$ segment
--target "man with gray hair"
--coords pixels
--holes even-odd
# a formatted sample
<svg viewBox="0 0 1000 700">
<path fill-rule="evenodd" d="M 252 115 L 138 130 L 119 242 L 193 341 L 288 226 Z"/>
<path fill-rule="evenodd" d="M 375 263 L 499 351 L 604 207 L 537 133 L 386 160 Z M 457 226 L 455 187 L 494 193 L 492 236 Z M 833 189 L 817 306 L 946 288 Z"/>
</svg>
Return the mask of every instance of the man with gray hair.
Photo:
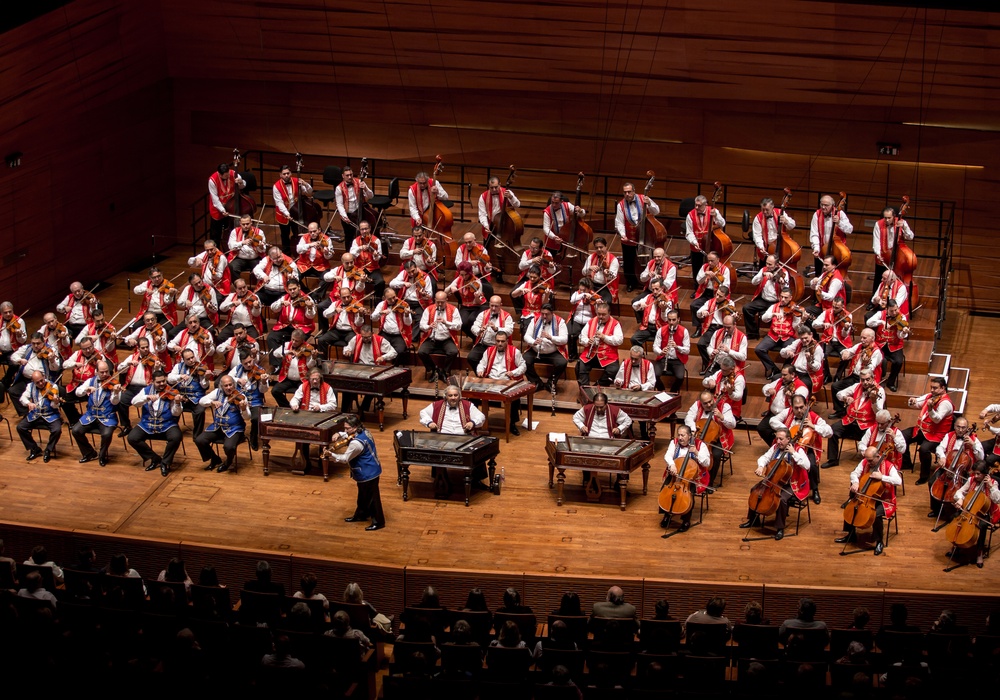
<svg viewBox="0 0 1000 700">
<path fill-rule="evenodd" d="M 608 591 L 605 601 L 596 602 L 593 605 L 591 617 L 598 618 L 635 619 L 636 615 L 636 609 L 634 605 L 625 602 L 625 597 L 622 588 L 618 586 L 612 586 Z"/>
</svg>

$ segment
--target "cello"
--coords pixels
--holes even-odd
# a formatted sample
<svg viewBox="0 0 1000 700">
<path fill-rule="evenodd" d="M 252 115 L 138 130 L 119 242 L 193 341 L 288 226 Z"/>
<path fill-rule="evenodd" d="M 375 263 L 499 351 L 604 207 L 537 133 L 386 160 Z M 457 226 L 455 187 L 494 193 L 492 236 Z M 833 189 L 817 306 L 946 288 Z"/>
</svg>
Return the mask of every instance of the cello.
<svg viewBox="0 0 1000 700">
<path fill-rule="evenodd" d="M 289 210 L 291 220 L 303 230 L 299 232 L 305 231 L 310 223 L 320 223 L 322 216 L 322 211 L 315 203 L 312 196 L 303 194 L 300 188 L 296 194 L 296 198 Z M 303 163 L 303 158 L 300 153 L 296 153 L 296 180 L 301 179 L 301 171 Z"/>
<path fill-rule="evenodd" d="M 910 309 L 915 309 L 919 304 L 918 284 L 912 278 L 917 265 L 917 255 L 905 244 L 897 229 L 891 259 L 887 260 L 888 266 L 908 289 Z M 909 206 L 910 198 L 904 195 L 902 204 L 894 221 L 894 228 L 898 228 L 897 221 L 902 219 Z"/>
<path fill-rule="evenodd" d="M 497 269 L 500 274 L 505 274 L 505 259 L 508 252 L 517 255 L 515 246 L 520 245 L 524 232 L 524 226 L 523 219 L 517 211 L 508 207 L 506 196 L 501 196 L 501 209 L 493 219 L 490 228 L 490 234 L 500 245 L 494 245 L 497 259 Z M 509 172 L 504 186 L 504 190 L 509 189 L 515 178 L 516 174 L 515 167 L 512 163 L 509 167 Z"/>
<path fill-rule="evenodd" d="M 850 267 L 852 260 L 851 250 L 846 241 L 846 235 L 842 239 L 838 232 L 836 223 L 835 221 L 831 231 L 831 239 L 828 248 L 824 253 L 825 256 L 833 256 L 836 263 L 836 268 L 846 275 Z M 840 195 L 841 198 L 836 207 L 836 210 L 838 214 L 844 211 L 846 207 L 846 203 L 847 193 L 841 190 Z"/>
<path fill-rule="evenodd" d="M 727 264 L 733 253 L 733 247 L 732 242 L 728 235 L 717 225 L 713 213 L 711 227 L 705 234 L 705 238 L 701 244 L 702 250 L 706 253 L 712 251 L 718 253 L 721 264 Z M 723 185 L 720 180 L 714 183 L 715 190 L 710 201 L 711 209 L 715 211 L 717 202 L 721 196 L 723 189 Z"/>
<path fill-rule="evenodd" d="M 789 456 L 789 451 L 786 447 L 767 465 L 765 477 L 750 489 L 748 500 L 749 509 L 753 511 L 760 517 L 764 517 L 774 514 L 777 510 L 781 502 L 781 494 L 787 487 L 793 475 L 793 465 L 791 461 L 785 458 Z"/>
<path fill-rule="evenodd" d="M 950 461 L 947 465 L 942 464 L 935 473 L 933 483 L 930 490 L 931 496 L 939 501 L 952 501 L 956 492 L 961 488 L 975 460 L 963 446 Z M 977 430 L 977 424 L 973 422 L 966 436 L 973 436 Z"/>
<path fill-rule="evenodd" d="M 870 474 L 879 469 L 884 460 L 884 456 L 880 454 L 875 462 L 868 465 L 871 469 L 866 473 L 864 483 L 860 484 L 858 490 L 852 493 L 844 507 L 843 517 L 845 522 L 854 528 L 868 528 L 873 525 L 877 516 L 877 504 L 884 501 L 883 497 L 885 485 L 881 479 L 874 479 Z"/>
<path fill-rule="evenodd" d="M 256 210 L 256 204 L 254 199 L 240 189 L 234 179 L 232 185 L 234 189 L 234 195 L 225 204 L 225 208 L 231 217 L 238 219 L 244 215 L 248 215 L 253 216 Z M 233 161 L 232 170 L 239 177 L 239 167 L 241 160 L 241 155 L 239 149 L 234 148 L 233 153 Z"/>
<path fill-rule="evenodd" d="M 988 489 L 989 479 L 988 475 L 984 474 L 982 479 L 973 491 L 967 494 L 962 506 L 957 515 L 946 527 L 946 538 L 954 547 L 967 548 L 974 546 L 977 542 L 980 528 L 980 522 L 991 524 L 988 515 L 992 503 Z"/>
<path fill-rule="evenodd" d="M 697 461 L 692 459 L 696 444 L 693 434 L 691 442 L 684 457 L 673 460 L 677 470 L 677 475 L 668 475 L 658 495 L 658 505 L 664 512 L 665 519 L 677 515 L 685 515 L 693 510 L 694 496 L 689 485 L 695 485 L 700 465 Z M 704 441 L 703 437 L 712 421 L 708 421 L 699 431 L 698 439 Z"/>
<path fill-rule="evenodd" d="M 449 208 L 441 201 L 437 199 L 433 187 L 428 186 L 429 207 L 422 215 L 423 225 L 439 235 L 438 247 L 442 249 L 446 248 L 445 239 L 452 241 L 453 214 Z M 444 158 L 440 155 L 436 155 L 436 162 L 431 177 L 436 182 L 444 168 L 442 162 Z M 455 251 L 451 250 L 453 257 Z"/>
</svg>

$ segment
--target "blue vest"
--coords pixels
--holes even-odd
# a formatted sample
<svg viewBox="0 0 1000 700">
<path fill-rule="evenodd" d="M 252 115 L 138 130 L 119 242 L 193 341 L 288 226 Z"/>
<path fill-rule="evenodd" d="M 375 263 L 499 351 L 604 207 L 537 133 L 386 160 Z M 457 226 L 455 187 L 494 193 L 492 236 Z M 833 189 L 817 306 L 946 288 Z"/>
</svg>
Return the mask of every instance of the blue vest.
<svg viewBox="0 0 1000 700">
<path fill-rule="evenodd" d="M 264 398 L 260 388 L 261 381 L 252 381 L 247 384 L 245 389 L 241 391 L 247 399 L 251 407 L 260 407 L 264 405 Z M 246 371 L 240 363 L 235 369 L 234 379 L 238 379 L 246 376 Z"/>
<path fill-rule="evenodd" d="M 100 380 L 94 376 L 83 386 L 92 386 L 97 389 L 88 395 L 87 404 L 87 409 L 79 421 L 84 425 L 89 425 L 97 419 L 102 425 L 113 427 L 118 425 L 118 420 L 115 408 L 111 401 L 112 391 L 100 388 Z"/>
<path fill-rule="evenodd" d="M 139 427 L 148 434 L 161 434 L 178 425 L 178 418 L 171 413 L 171 402 L 160 399 L 158 411 L 153 409 L 154 402 L 146 402 L 142 408 L 142 416 Z M 147 395 L 154 393 L 153 386 L 148 386 L 143 389 L 143 393 Z"/>
<path fill-rule="evenodd" d="M 205 395 L 205 390 L 201 383 L 200 378 L 187 375 L 189 381 L 185 384 L 185 375 L 179 373 L 180 379 L 176 385 L 181 395 L 190 400 L 192 404 L 196 405 L 201 398 Z"/>
<path fill-rule="evenodd" d="M 44 374 L 47 380 L 52 381 L 53 372 L 49 366 L 48 361 L 44 360 L 41 360 L 43 374 Z M 15 382 L 22 377 L 25 371 L 26 365 L 19 365 L 15 378 Z M 34 354 L 33 347 L 29 345 L 24 357 L 26 361 L 31 359 Z M 58 350 L 54 350 L 54 352 L 58 352 Z"/>
<path fill-rule="evenodd" d="M 236 404 L 226 401 L 222 389 L 218 389 L 213 392 L 215 400 L 224 402 L 222 406 L 214 410 L 213 415 L 213 424 L 206 429 L 207 431 L 222 430 L 227 438 L 245 430 L 245 422 L 240 409 Z"/>
<path fill-rule="evenodd" d="M 358 482 L 365 482 L 380 477 L 382 470 L 381 465 L 378 459 L 374 441 L 369 431 L 365 430 L 354 435 L 353 439 L 361 443 L 364 451 L 350 461 L 351 477 Z"/>
<path fill-rule="evenodd" d="M 29 422 L 41 418 L 50 423 L 60 420 L 60 416 L 58 406 L 54 407 L 48 399 L 41 398 L 41 395 L 36 385 L 32 382 L 30 386 L 30 401 L 36 405 L 36 409 L 29 412 L 26 417 Z"/>
</svg>

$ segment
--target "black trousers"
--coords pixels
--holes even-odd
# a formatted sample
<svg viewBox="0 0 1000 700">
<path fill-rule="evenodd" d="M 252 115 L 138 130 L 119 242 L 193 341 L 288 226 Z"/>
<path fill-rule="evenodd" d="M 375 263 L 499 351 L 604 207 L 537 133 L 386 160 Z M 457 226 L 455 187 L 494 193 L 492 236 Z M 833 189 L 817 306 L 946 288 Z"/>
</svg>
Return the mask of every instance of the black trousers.
<svg viewBox="0 0 1000 700">
<path fill-rule="evenodd" d="M 54 450 L 61 434 L 62 426 L 62 421 L 59 419 L 49 422 L 40 417 L 30 421 L 25 417 L 17 423 L 16 430 L 26 450 L 33 451 L 39 450 L 39 447 L 33 436 L 32 431 L 36 429 L 43 429 L 49 431 L 49 435 L 45 450 L 50 452 Z"/>
<path fill-rule="evenodd" d="M 187 413 L 192 415 L 192 437 L 195 438 L 204 431 L 205 421 L 205 415 L 207 406 L 199 404 L 193 404 L 189 401 L 185 401 L 183 405 L 183 413 Z"/>
<path fill-rule="evenodd" d="M 472 327 L 480 313 L 487 307 L 483 305 L 477 306 L 463 306 L 459 306 L 459 314 L 462 320 L 462 332 L 468 337 L 474 341 L 476 340 L 476 335 L 472 331 Z"/>
<path fill-rule="evenodd" d="M 472 371 L 475 372 L 482 358 L 490 347 L 482 343 L 476 343 L 470 350 L 467 356 L 467 362 Z"/>
<path fill-rule="evenodd" d="M 860 381 L 859 377 L 852 374 L 833 383 L 830 390 L 832 403 L 836 412 L 843 413 L 846 411 L 846 404 L 836 396 L 838 393 Z"/>
<path fill-rule="evenodd" d="M 293 224 L 290 222 L 286 224 L 279 224 L 281 247 L 282 251 L 286 254 L 292 256 L 296 255 L 295 246 L 293 245 L 292 232 L 292 228 Z"/>
<path fill-rule="evenodd" d="M 772 445 L 775 439 L 776 431 L 770 427 L 769 421 L 774 416 L 770 413 L 766 416 L 762 417 L 757 426 L 757 432 L 766 445 Z"/>
<path fill-rule="evenodd" d="M 982 443 L 983 448 L 985 455 L 985 461 L 992 466 L 999 462 L 1000 462 L 1000 455 L 993 454 L 993 451 L 996 445 L 997 438 L 993 438 Z"/>
<path fill-rule="evenodd" d="M 437 368 L 431 357 L 432 354 L 441 354 L 446 355 L 448 359 L 442 369 L 446 374 L 450 372 L 455 360 L 459 354 L 458 348 L 449 336 L 448 340 L 440 341 L 429 338 L 419 345 L 417 354 L 427 371 L 429 372 Z"/>
<path fill-rule="evenodd" d="M 679 393 L 682 386 L 685 374 L 685 366 L 679 359 L 670 359 L 665 362 L 659 361 L 656 363 L 658 376 L 665 388 L 669 377 L 670 385 L 667 391 L 674 394 Z"/>
<path fill-rule="evenodd" d="M 228 438 L 222 429 L 217 429 L 210 431 L 203 431 L 196 437 L 194 441 L 203 462 L 220 463 L 212 448 L 213 444 L 221 443 L 226 457 L 225 464 L 231 464 L 235 458 L 239 444 L 245 440 L 245 433 L 239 432 Z"/>
<path fill-rule="evenodd" d="M 705 262 L 706 257 L 704 251 L 693 251 L 690 253 L 691 275 L 693 280 L 697 283 L 697 274 L 701 269 Z"/>
<path fill-rule="evenodd" d="M 232 324 L 227 324 L 219 329 L 216 338 L 216 343 L 221 344 L 232 337 L 234 334 L 234 328 Z M 251 325 L 251 326 L 245 328 L 248 336 L 256 340 L 259 336 L 257 329 Z"/>
<path fill-rule="evenodd" d="M 346 347 L 356 334 L 353 330 L 340 330 L 335 327 L 331 327 L 322 335 L 317 338 L 316 345 L 321 356 L 325 358 L 328 352 L 330 347 Z"/>
<path fill-rule="evenodd" d="M 60 396 L 63 400 L 62 409 L 66 417 L 68 424 L 72 426 L 79 421 L 81 414 L 79 410 L 79 404 L 87 399 L 81 399 L 76 396 L 75 392 L 68 392 L 65 387 L 60 387 Z"/>
<path fill-rule="evenodd" d="M 396 334 L 390 334 L 386 333 L 381 336 L 386 339 L 397 353 L 397 357 L 393 361 L 393 366 L 408 365 L 409 350 L 408 339 L 404 340 L 403 336 Z"/>
<path fill-rule="evenodd" d="M 793 339 L 780 341 L 776 341 L 768 335 L 760 341 L 754 348 L 754 352 L 763 365 L 765 377 L 777 374 L 780 370 L 770 356 L 770 352 L 775 351 L 779 351 L 792 343 Z"/>
<path fill-rule="evenodd" d="M 245 259 L 237 256 L 233 258 L 228 267 L 229 267 L 231 278 L 234 282 L 245 271 L 251 271 L 260 262 L 259 258 Z"/>
<path fill-rule="evenodd" d="M 690 304 L 690 308 L 693 336 L 700 335 L 701 327 L 703 319 L 698 317 L 697 312 L 710 301 L 715 292 L 707 288 L 700 296 L 692 298 Z"/>
<path fill-rule="evenodd" d="M 655 340 L 657 330 L 654 325 L 646 329 L 638 329 L 631 337 L 630 342 L 632 346 L 645 347 L 645 342 Z"/>
<path fill-rule="evenodd" d="M 702 372 L 707 369 L 711 361 L 709 353 L 709 347 L 715 332 L 723 327 L 714 323 L 709 325 L 705 332 L 699 339 L 697 343 L 697 348 L 702 360 Z"/>
<path fill-rule="evenodd" d="M 876 516 L 872 525 L 872 539 L 877 542 L 882 542 L 884 534 L 884 523 L 885 511 L 883 503 L 875 503 Z M 855 532 L 856 528 L 845 520 L 844 525 L 844 531 L 851 533 Z"/>
<path fill-rule="evenodd" d="M 840 457 L 840 440 L 847 439 L 860 440 L 866 432 L 861 429 L 856 421 L 853 421 L 849 424 L 845 426 L 841 420 L 837 420 L 831 423 L 831 427 L 833 434 L 828 440 L 828 460 L 837 463 Z"/>
<path fill-rule="evenodd" d="M 577 369 L 577 382 L 582 385 L 589 384 L 590 380 L 589 373 L 591 369 L 597 369 L 601 368 L 600 358 L 595 357 L 585 363 L 582 359 L 578 360 Z M 602 386 L 608 386 L 612 385 L 620 367 L 620 363 L 616 361 L 603 368 L 604 371 L 598 382 Z"/>
<path fill-rule="evenodd" d="M 379 482 L 380 476 L 373 479 L 357 483 L 358 494 L 357 495 L 356 508 L 352 517 L 356 519 L 371 519 L 373 525 L 385 525 L 385 518 L 380 496 Z"/>
<path fill-rule="evenodd" d="M 98 420 L 94 420 L 89 425 L 85 425 L 80 422 L 75 423 L 71 429 L 71 434 L 78 446 L 82 457 L 93 456 L 94 451 L 92 446 L 86 437 L 89 434 L 94 434 L 99 433 L 101 437 L 99 452 L 101 458 L 107 458 L 110 445 L 113 438 L 116 426 L 106 426 Z"/>
<path fill-rule="evenodd" d="M 290 341 L 295 328 L 292 326 L 288 326 L 278 330 L 271 330 L 266 337 L 266 342 L 267 352 L 270 354 Z"/>
<path fill-rule="evenodd" d="M 631 290 L 640 286 L 636 273 L 637 261 L 637 246 L 633 245 L 628 245 L 622 242 L 623 268 L 623 273 L 627 290 Z"/>
<path fill-rule="evenodd" d="M 179 427 L 173 426 L 163 433 L 148 434 L 141 427 L 137 426 L 130 431 L 127 439 L 129 444 L 139 455 L 143 461 L 150 461 L 169 468 L 177 450 L 180 446 L 183 436 Z M 153 451 L 147 442 L 155 440 L 166 442 L 162 458 Z"/>
<path fill-rule="evenodd" d="M 913 471 L 914 467 L 909 448 L 911 445 L 916 444 L 920 462 L 920 466 L 919 479 L 924 480 L 929 479 L 932 460 L 937 447 L 941 443 L 930 441 L 922 432 L 918 431 L 915 437 L 911 437 L 914 432 L 915 428 L 908 428 L 903 430 L 907 449 L 903 454 L 902 468 Z"/>
<path fill-rule="evenodd" d="M 538 354 L 534 349 L 530 349 L 523 354 L 526 365 L 526 377 L 531 381 L 537 385 L 546 385 L 541 380 L 534 368 L 535 361 L 539 361 L 553 365 L 553 383 L 558 382 L 565 372 L 569 361 L 557 351 L 544 354 Z"/>
<path fill-rule="evenodd" d="M 579 353 L 578 342 L 579 344 L 579 337 L 585 326 L 570 319 L 567 322 L 567 331 L 568 335 L 567 350 L 570 359 L 574 361 L 578 359 Z M 522 336 L 525 334 L 522 331 Z"/>
<path fill-rule="evenodd" d="M 888 351 L 886 346 L 883 350 L 883 372 L 885 372 L 885 367 L 887 364 L 889 369 L 887 378 L 884 386 L 891 387 L 897 385 L 899 375 L 902 368 L 905 357 L 902 349 L 894 351 Z"/>
<path fill-rule="evenodd" d="M 759 296 L 744 305 L 742 312 L 744 321 L 746 334 L 749 339 L 759 339 L 760 335 L 760 316 L 775 302 L 768 302 L 763 296 Z"/>
<path fill-rule="evenodd" d="M 290 405 L 288 394 L 293 394 L 303 382 L 286 377 L 286 379 L 273 385 L 270 392 L 276 403 L 280 407 L 288 408 Z"/>
<path fill-rule="evenodd" d="M 780 502 L 775 513 L 774 526 L 777 530 L 783 530 L 785 526 L 789 510 L 789 502 L 793 496 L 789 491 L 783 490 L 780 497 Z M 748 509 L 747 518 L 748 521 L 757 517 L 755 511 Z"/>
</svg>

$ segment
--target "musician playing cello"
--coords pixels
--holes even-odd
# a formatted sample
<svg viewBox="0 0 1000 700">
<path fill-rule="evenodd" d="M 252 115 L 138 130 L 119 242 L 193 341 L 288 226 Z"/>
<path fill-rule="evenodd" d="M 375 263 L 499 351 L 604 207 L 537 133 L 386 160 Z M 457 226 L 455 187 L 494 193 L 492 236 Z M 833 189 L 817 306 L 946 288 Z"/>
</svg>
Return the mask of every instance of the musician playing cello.
<svg viewBox="0 0 1000 700">
<path fill-rule="evenodd" d="M 979 520 L 979 534 L 976 546 L 976 566 L 982 569 L 987 530 L 990 526 L 1000 523 L 1000 487 L 994 479 L 989 475 L 990 467 L 985 461 L 980 461 L 973 466 L 971 475 L 964 485 L 956 493 L 954 497 L 954 504 L 956 509 L 961 509 L 967 496 L 974 491 L 985 481 L 984 489 L 988 496 L 991 503 L 985 521 Z M 954 556 L 954 551 L 948 556 Z"/>
<path fill-rule="evenodd" d="M 623 185 L 623 198 L 616 207 L 615 229 L 621 239 L 627 291 L 631 291 L 639 286 L 635 275 L 639 232 L 646 226 L 645 215 L 659 216 L 660 208 L 652 198 L 636 193 L 633 183 L 629 182 Z"/>
<path fill-rule="evenodd" d="M 774 539 L 779 542 L 784 536 L 784 528 L 789 509 L 789 501 L 793 498 L 803 501 L 809 493 L 808 473 L 810 465 L 804 448 L 793 445 L 788 428 L 779 428 L 775 433 L 775 440 L 772 448 L 758 459 L 755 474 L 760 477 L 765 477 L 775 461 L 779 459 L 792 465 L 792 476 L 788 484 L 780 487 L 780 500 L 775 515 L 774 527 L 776 528 Z M 753 510 L 748 508 L 747 520 L 739 525 L 742 530 L 752 527 L 760 516 Z"/>
<path fill-rule="evenodd" d="M 896 509 L 896 497 L 895 488 L 903 483 L 895 465 L 887 460 L 879 459 L 877 447 L 871 446 L 864 451 L 864 457 L 850 475 L 850 488 L 852 496 L 858 493 L 863 479 L 882 482 L 883 488 L 874 503 L 875 518 L 872 524 L 872 538 L 876 543 L 874 551 L 875 556 L 881 555 L 883 551 L 884 518 L 893 516 Z M 846 535 L 835 539 L 836 543 L 856 542 L 857 538 L 856 527 L 845 520 L 843 529 Z M 849 507 L 845 512 L 852 512 Z"/>
<path fill-rule="evenodd" d="M 952 480 L 956 484 L 964 484 L 970 474 L 970 468 L 977 462 L 984 460 L 984 449 L 976 434 L 971 431 L 968 419 L 964 417 L 957 417 L 953 423 L 953 430 L 937 446 L 935 453 L 938 467 L 927 484 L 930 494 L 930 510 L 926 517 L 940 517 L 943 522 L 952 519 L 951 504 L 935 499 L 935 483 L 940 479 Z M 956 473 L 951 474 L 952 464 Z"/>
<path fill-rule="evenodd" d="M 709 418 L 717 424 L 719 429 L 719 437 L 709 445 L 712 456 L 712 463 L 709 484 L 713 484 L 723 458 L 725 451 L 731 451 L 735 441 L 733 430 L 736 425 L 736 420 L 728 403 L 717 403 L 712 391 L 703 390 L 696 401 L 691 406 L 686 413 L 685 422 L 694 435 L 699 429 L 698 422 L 705 418 Z"/>
<path fill-rule="evenodd" d="M 807 428 L 813 430 L 814 434 L 811 443 L 801 445 L 805 451 L 810 463 L 809 474 L 809 484 L 813 501 L 818 505 L 822 502 L 818 488 L 820 480 L 819 471 L 816 467 L 819 457 L 822 453 L 822 444 L 823 438 L 831 438 L 833 429 L 817 414 L 812 410 L 809 401 L 800 395 L 792 395 L 791 406 L 770 419 L 770 426 L 775 432 L 782 427 L 788 428 L 790 432 L 798 426 L 798 435 Z"/>
<path fill-rule="evenodd" d="M 695 461 L 698 465 L 697 476 L 692 483 L 687 484 L 692 494 L 702 494 L 710 485 L 710 469 L 711 457 L 707 446 L 699 440 L 693 437 L 691 429 L 686 425 L 678 426 L 675 439 L 670 442 L 664 455 L 666 466 L 664 477 L 665 481 L 669 476 L 678 477 L 677 462 L 690 453 L 690 459 Z M 690 528 L 691 516 L 693 512 L 693 507 L 681 516 L 681 525 L 678 531 L 685 532 Z M 671 520 L 671 515 L 660 509 L 664 514 L 660 524 L 660 528 L 668 528 Z"/>
</svg>

